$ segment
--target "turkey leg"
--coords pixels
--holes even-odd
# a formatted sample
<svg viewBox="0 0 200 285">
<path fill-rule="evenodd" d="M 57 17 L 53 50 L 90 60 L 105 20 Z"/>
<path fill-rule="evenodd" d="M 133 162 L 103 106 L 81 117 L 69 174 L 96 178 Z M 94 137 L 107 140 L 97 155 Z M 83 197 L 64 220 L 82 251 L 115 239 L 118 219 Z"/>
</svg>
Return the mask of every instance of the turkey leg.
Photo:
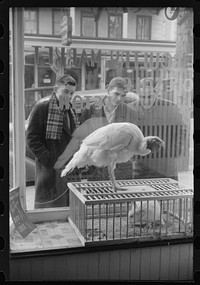
<svg viewBox="0 0 200 285">
<path fill-rule="evenodd" d="M 114 172 L 115 167 L 115 163 L 114 165 L 110 166 L 112 165 L 108 166 L 108 171 L 110 178 L 113 190 L 115 192 L 122 190 L 127 190 L 126 188 L 122 188 L 118 186 L 117 185 Z"/>
</svg>

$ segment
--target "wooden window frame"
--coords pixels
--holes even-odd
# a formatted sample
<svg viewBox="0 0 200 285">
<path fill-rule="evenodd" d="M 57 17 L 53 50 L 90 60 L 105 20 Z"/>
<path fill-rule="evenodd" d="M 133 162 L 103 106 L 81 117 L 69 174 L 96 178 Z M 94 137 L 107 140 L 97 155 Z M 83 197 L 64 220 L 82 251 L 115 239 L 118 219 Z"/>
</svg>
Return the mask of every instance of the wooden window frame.
<svg viewBox="0 0 200 285">
<path fill-rule="evenodd" d="M 84 17 L 93 18 L 95 21 L 95 18 L 93 14 L 89 11 L 81 11 L 81 15 L 80 28 L 80 36 L 83 37 L 87 37 L 89 36 L 84 36 L 83 33 L 83 25 L 82 21 Z M 98 37 L 98 22 L 95 22 L 94 20 L 95 26 L 95 33 L 94 38 L 97 37 Z"/>
<path fill-rule="evenodd" d="M 24 8 L 24 12 L 27 11 L 28 11 L 32 10 L 36 12 L 36 33 L 29 33 L 25 32 L 25 31 L 24 29 L 24 34 L 29 35 L 39 35 L 39 12 L 38 8 Z M 25 20 L 24 21 L 25 23 Z"/>
<path fill-rule="evenodd" d="M 147 40 L 151 40 L 152 23 L 152 16 L 142 15 L 137 15 L 136 22 L 136 39 L 139 40 L 145 40 L 143 41 Z M 149 32 L 148 39 L 139 39 L 138 36 L 138 24 L 139 18 L 145 18 L 149 19 L 149 25 L 150 27 Z"/>
<path fill-rule="evenodd" d="M 117 15 L 113 13 L 108 13 L 108 38 L 111 39 L 123 39 L 123 14 L 117 14 Z M 116 38 L 110 37 L 110 16 L 120 16 L 121 18 L 121 37 L 119 38 L 117 38 L 115 37 Z"/>
</svg>

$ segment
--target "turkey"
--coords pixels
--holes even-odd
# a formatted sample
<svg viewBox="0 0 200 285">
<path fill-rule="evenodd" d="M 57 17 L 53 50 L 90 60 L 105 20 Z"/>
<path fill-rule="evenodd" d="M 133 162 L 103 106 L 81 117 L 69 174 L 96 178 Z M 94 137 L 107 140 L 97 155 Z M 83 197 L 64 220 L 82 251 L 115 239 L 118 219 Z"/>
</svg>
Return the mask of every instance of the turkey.
<svg viewBox="0 0 200 285">
<path fill-rule="evenodd" d="M 81 168 L 92 165 L 98 167 L 108 167 L 108 171 L 110 178 L 113 190 L 115 191 L 123 189 L 118 187 L 116 182 L 115 177 L 114 171 L 117 163 L 121 163 L 126 162 L 134 155 L 139 155 L 143 156 L 147 155 L 152 152 L 156 152 L 162 147 L 164 147 L 164 141 L 156 136 L 150 136 L 144 137 L 140 129 L 134 124 L 126 122 L 121 122 L 119 123 L 112 123 L 99 128 L 90 134 L 85 138 L 83 140 L 78 151 L 74 153 L 73 157 L 70 161 L 61 172 L 61 177 L 65 176 L 66 174 L 71 172 L 75 168 Z M 65 160 L 63 155 L 62 161 L 67 161 L 68 157 Z"/>
<path fill-rule="evenodd" d="M 83 123 L 73 132 L 72 137 L 72 138 L 64 151 L 59 157 L 56 162 L 54 166 L 55 169 L 59 169 L 63 167 L 71 158 L 74 154 L 74 153 L 78 151 L 83 140 L 85 138 L 94 131 L 101 127 L 102 127 L 108 124 L 107 118 L 103 117 L 93 117 L 88 119 Z"/>
</svg>

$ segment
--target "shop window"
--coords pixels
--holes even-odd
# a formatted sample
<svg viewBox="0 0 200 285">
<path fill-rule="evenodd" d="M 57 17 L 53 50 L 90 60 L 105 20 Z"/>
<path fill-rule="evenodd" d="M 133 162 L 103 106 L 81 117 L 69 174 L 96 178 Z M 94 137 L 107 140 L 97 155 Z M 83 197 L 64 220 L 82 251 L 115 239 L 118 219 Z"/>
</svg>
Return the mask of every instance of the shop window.
<svg viewBox="0 0 200 285">
<path fill-rule="evenodd" d="M 25 8 L 24 13 L 24 32 L 26 33 L 33 34 L 37 34 L 38 32 L 38 24 L 39 26 L 38 19 L 38 10 L 33 8 Z"/>
<path fill-rule="evenodd" d="M 137 16 L 136 33 L 136 39 L 141 40 L 150 40 L 151 38 L 151 25 L 152 17 L 148 16 Z"/>
<path fill-rule="evenodd" d="M 96 24 L 94 16 L 90 13 L 82 12 L 81 15 L 81 36 L 88 37 L 93 37 L 97 36 L 97 32 Z"/>
<path fill-rule="evenodd" d="M 108 32 L 109 38 L 122 38 L 122 15 L 109 15 L 109 25 L 108 29 L 109 33 Z"/>
<path fill-rule="evenodd" d="M 117 51 L 109 51 L 102 56 L 101 67 L 106 61 L 102 71 L 99 63 L 90 64 L 89 53 L 85 66 L 84 73 L 80 75 L 80 71 L 83 71 L 83 65 L 64 71 L 66 72 L 79 70 L 78 78 L 85 78 L 84 92 L 79 94 L 84 96 L 89 94 L 94 103 L 96 99 L 94 94 L 105 96 L 108 90 L 104 90 L 100 95 L 100 90 L 89 92 L 90 89 L 99 89 L 103 81 L 107 86 L 113 77 L 120 76 L 129 78 L 133 86 L 139 81 L 141 89 L 137 95 L 140 102 L 129 112 L 119 114 L 117 122 L 131 122 L 136 124 L 145 136 L 158 136 L 165 141 L 165 147 L 156 153 L 152 152 L 144 156 L 136 155 L 128 161 L 116 164 L 115 176 L 119 185 L 130 190 L 127 196 L 126 189 L 115 194 L 111 188 L 110 179 L 107 167 L 90 167 L 75 168 L 72 172 L 61 178 L 61 168 L 56 172 L 56 183 L 52 186 L 51 182 L 47 185 L 48 191 L 42 193 L 46 172 L 42 172 L 42 167 L 37 169 L 37 173 L 42 177 L 40 191 L 37 191 L 38 199 L 35 205 L 35 185 L 27 182 L 25 189 L 21 189 L 26 193 L 27 214 L 36 224 L 44 242 L 35 243 L 34 236 L 36 231 L 26 239 L 12 235 L 12 243 L 15 238 L 16 243 L 11 245 L 11 250 L 40 250 L 63 247 L 83 246 L 83 242 L 88 245 L 91 241 L 96 243 L 100 241 L 113 242 L 122 242 L 130 238 L 132 242 L 145 241 L 157 240 L 172 239 L 178 237 L 184 238 L 191 237 L 193 232 L 192 207 L 193 203 L 192 184 L 193 175 L 192 171 L 193 163 L 191 155 L 193 146 L 191 138 L 192 126 L 190 115 L 192 104 L 190 99 L 192 95 L 191 85 L 192 77 L 184 79 L 184 84 L 180 79 L 180 68 L 171 71 L 167 70 L 159 65 L 154 74 L 148 74 L 149 67 L 145 70 L 144 64 L 146 55 L 144 51 L 138 53 L 139 63 L 136 68 L 134 51 L 130 52 L 129 57 L 123 60 L 129 63 L 129 67 L 123 64 L 122 57 L 117 57 Z M 49 49 L 43 46 L 28 50 L 25 46 L 25 78 L 33 66 L 38 75 L 34 80 L 39 86 L 29 98 L 36 103 L 42 96 L 38 89 L 51 89 L 55 82 L 55 74 L 52 70 Z M 20 119 L 11 127 L 25 126 L 25 132 L 29 122 L 22 115 L 24 96 L 23 92 L 15 92 L 18 85 L 23 89 L 23 75 L 12 73 L 19 81 L 13 88 L 11 112 L 15 111 L 15 117 Z M 156 79 L 172 78 L 172 71 L 177 75 L 173 103 L 158 96 L 162 90 L 155 89 L 153 93 L 150 85 L 145 86 L 141 80 L 151 77 L 152 87 L 156 88 Z M 71 142 L 72 150 L 77 151 L 82 141 L 90 132 L 99 127 L 98 123 L 99 105 L 91 116 L 90 125 L 86 125 L 82 130 L 81 136 Z M 31 171 L 26 168 L 26 175 L 35 175 L 35 159 L 32 153 L 26 150 L 26 157 L 21 156 L 16 157 L 21 165 L 26 162 Z M 12 133 L 18 138 L 18 150 L 23 150 L 24 139 L 21 139 L 24 129 Z M 135 198 L 141 206 L 136 225 L 134 216 L 134 208 L 132 202 Z M 112 148 L 111 159 L 114 152 L 118 153 L 125 139 L 121 135 L 109 140 L 114 144 L 116 139 L 120 138 L 119 149 Z M 37 120 L 35 116 L 38 125 L 34 125 L 36 132 L 42 132 L 45 115 Z M 126 101 L 128 95 L 135 100 L 135 94 L 123 94 L 123 110 L 128 110 L 128 104 L 133 103 Z M 112 116 L 100 116 L 100 122 L 110 124 Z M 108 159 L 109 145 L 102 157 L 98 156 L 96 160 L 99 164 L 102 159 Z M 142 220 L 144 218 L 142 210 L 146 210 L 146 221 Z M 48 231 L 52 230 L 51 236 L 47 242 Z M 27 87 L 33 82 L 27 78 Z M 87 121 L 87 117 L 82 118 L 81 124 Z M 156 225 L 155 213 L 160 223 Z M 109 111 L 102 106 L 102 113 Z M 83 47 L 78 49 L 77 53 L 87 48 Z M 43 157 L 39 156 L 42 163 L 48 149 Z M 189 185 L 183 189 L 179 184 Z M 61 219 L 67 227 L 59 224 Z M 53 175 L 49 175 L 49 180 L 54 179 Z M 111 52 L 116 54 L 111 60 Z M 45 226 L 40 224 L 48 220 Z M 151 209 L 153 204 L 155 208 L 155 212 Z M 80 234 L 75 233 L 74 229 L 78 230 Z M 153 194 L 150 196 L 149 186 Z M 12 66 L 14 72 L 17 66 Z M 102 135 L 100 142 L 105 139 Z M 152 56 L 156 58 L 156 51 Z M 142 184 L 145 178 L 146 185 Z M 12 181 L 11 172 L 9 180 Z M 86 56 L 81 58 L 86 61 Z M 63 185 L 58 185 L 61 180 Z M 23 64 L 23 60 L 17 63 Z M 134 197 L 134 191 L 138 193 Z M 73 238 L 70 237 L 73 230 Z M 104 78 L 102 74 L 106 71 Z M 61 207 L 65 209 L 54 209 Z M 20 29 L 16 31 L 20 34 Z M 40 150 L 40 145 L 36 151 Z M 18 53 L 22 52 L 19 48 Z M 92 153 L 92 149 L 88 154 Z M 70 226 L 74 224 L 74 228 Z"/>
</svg>

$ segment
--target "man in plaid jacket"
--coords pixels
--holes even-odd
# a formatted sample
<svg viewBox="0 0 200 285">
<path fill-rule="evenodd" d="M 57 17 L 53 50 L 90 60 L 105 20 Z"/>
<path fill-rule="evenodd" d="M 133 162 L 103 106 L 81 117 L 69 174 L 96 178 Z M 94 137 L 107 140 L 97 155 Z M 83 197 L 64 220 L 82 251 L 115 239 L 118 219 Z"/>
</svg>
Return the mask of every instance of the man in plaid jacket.
<svg viewBox="0 0 200 285">
<path fill-rule="evenodd" d="M 62 206 L 67 206 L 69 202 L 68 199 L 68 195 L 62 195 L 67 188 L 66 180 L 60 177 L 60 171 L 53 168 L 54 165 L 57 159 L 64 150 L 71 139 L 73 131 L 75 130 L 77 121 L 75 113 L 70 102 L 72 96 L 75 91 L 77 84 L 73 77 L 66 75 L 57 77 L 54 91 L 50 97 L 46 97 L 37 102 L 32 111 L 29 118 L 29 122 L 26 134 L 27 144 L 29 149 L 35 157 L 36 166 L 35 185 L 35 208 L 57 207 Z M 63 103 L 67 100 L 69 104 L 67 108 Z"/>
</svg>

